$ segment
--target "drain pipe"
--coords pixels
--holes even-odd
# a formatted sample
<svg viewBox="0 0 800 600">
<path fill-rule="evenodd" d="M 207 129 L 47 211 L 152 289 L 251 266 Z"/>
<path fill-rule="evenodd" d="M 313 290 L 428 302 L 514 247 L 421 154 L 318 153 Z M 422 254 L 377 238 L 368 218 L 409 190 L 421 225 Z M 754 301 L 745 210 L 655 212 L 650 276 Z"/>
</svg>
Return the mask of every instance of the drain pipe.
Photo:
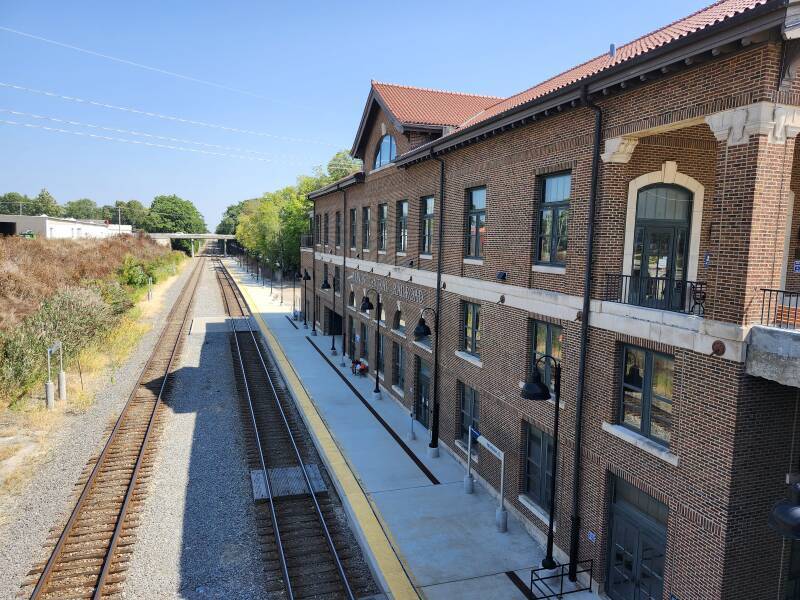
<svg viewBox="0 0 800 600">
<path fill-rule="evenodd" d="M 438 457 L 439 423 L 439 340 L 441 309 L 443 254 L 443 248 L 445 192 L 445 164 L 444 160 L 435 156 L 432 147 L 429 156 L 440 164 L 439 190 L 439 215 L 437 249 L 437 265 L 434 330 L 434 343 L 433 404 L 431 424 L 431 437 L 427 454 L 432 457 Z"/>
<path fill-rule="evenodd" d="M 340 290 L 342 301 L 341 333 L 342 337 L 341 343 L 342 349 L 340 366 L 345 368 L 346 364 L 345 360 L 346 346 L 346 318 L 345 293 L 346 269 L 346 261 L 347 247 L 345 242 L 347 231 L 346 222 L 347 224 L 347 190 L 340 187 L 339 188 L 343 195 L 343 206 L 341 228 L 341 233 L 342 237 L 340 240 L 342 251 L 342 272 L 340 284 Z M 334 308 L 335 306 L 335 288 L 334 290 Z"/>
<path fill-rule="evenodd" d="M 586 362 L 591 293 L 593 253 L 593 235 L 599 173 L 603 114 L 602 109 L 590 100 L 587 88 L 584 86 L 582 94 L 583 105 L 593 110 L 595 118 L 592 163 L 587 232 L 587 249 L 586 254 L 582 311 L 581 316 L 581 340 L 577 389 L 576 397 L 575 440 L 573 467 L 573 490 L 569 555 L 570 559 L 568 576 L 570 581 L 576 582 L 580 534 L 580 483 L 582 440 L 582 418 L 586 371 Z"/>
</svg>

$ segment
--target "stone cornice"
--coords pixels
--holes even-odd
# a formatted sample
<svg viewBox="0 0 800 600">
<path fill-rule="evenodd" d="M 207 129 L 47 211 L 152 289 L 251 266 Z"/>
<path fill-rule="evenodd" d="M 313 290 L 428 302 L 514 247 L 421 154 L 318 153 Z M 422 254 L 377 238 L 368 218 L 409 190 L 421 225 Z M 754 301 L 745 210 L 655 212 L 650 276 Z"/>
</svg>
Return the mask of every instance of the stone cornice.
<svg viewBox="0 0 800 600">
<path fill-rule="evenodd" d="M 747 143 L 752 135 L 762 135 L 767 136 L 770 143 L 784 144 L 787 139 L 796 137 L 800 131 L 800 108 L 792 106 L 767 102 L 758 102 L 747 106 L 726 110 L 707 116 L 705 120 L 717 140 L 721 142 L 726 142 L 728 146 L 733 146 Z"/>
</svg>

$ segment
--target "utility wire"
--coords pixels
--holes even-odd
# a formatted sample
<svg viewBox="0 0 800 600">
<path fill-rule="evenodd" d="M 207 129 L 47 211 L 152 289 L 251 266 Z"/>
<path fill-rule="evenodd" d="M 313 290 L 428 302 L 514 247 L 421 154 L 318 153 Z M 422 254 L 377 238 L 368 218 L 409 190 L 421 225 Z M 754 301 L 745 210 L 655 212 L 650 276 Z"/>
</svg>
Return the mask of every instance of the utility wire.
<svg viewBox="0 0 800 600">
<path fill-rule="evenodd" d="M 0 26 L 0 30 L 46 43 L 130 66 L 189 81 L 239 94 L 248 96 L 259 99 L 274 102 L 278 102 L 273 98 L 264 96 L 245 90 L 218 83 L 147 65 L 86 49 L 36 35 L 2 26 Z"/>
<path fill-rule="evenodd" d="M 56 98 L 76 103 L 90 105 L 155 118 L 192 125 L 269 138 L 292 142 L 316 144 L 334 147 L 339 147 L 339 145 L 317 140 L 291 137 L 251 130 L 243 129 L 201 121 L 193 120 L 171 115 L 157 113 L 135 108 L 111 104 L 99 101 L 86 99 L 78 97 L 65 95 L 55 92 L 36 89 L 5 82 L 0 82 L 0 87 Z"/>
<path fill-rule="evenodd" d="M 32 123 L 25 123 L 4 119 L 0 119 L 0 124 L 23 127 L 31 129 L 38 129 L 46 131 L 72 135 L 105 141 L 109 141 L 172 150 L 206 155 L 240 159 L 269 163 L 275 163 L 275 159 L 264 158 L 257 156 L 252 156 L 212 151 L 186 147 L 125 138 L 115 137 L 85 132 L 64 129 Z"/>
<path fill-rule="evenodd" d="M 56 117 L 23 112 L 5 108 L 0 108 L 0 112 L 40 120 L 45 120 L 66 125 L 96 129 L 117 133 L 144 137 L 178 143 L 190 144 L 230 151 L 259 155 L 265 158 L 278 161 L 278 160 L 301 166 L 307 164 L 293 157 L 271 155 L 260 151 L 207 143 L 198 141 L 162 136 L 134 130 L 123 129 L 76 121 L 63 119 Z M 352 164 L 346 161 L 337 160 L 329 163 L 335 166 L 343 166 Z"/>
</svg>

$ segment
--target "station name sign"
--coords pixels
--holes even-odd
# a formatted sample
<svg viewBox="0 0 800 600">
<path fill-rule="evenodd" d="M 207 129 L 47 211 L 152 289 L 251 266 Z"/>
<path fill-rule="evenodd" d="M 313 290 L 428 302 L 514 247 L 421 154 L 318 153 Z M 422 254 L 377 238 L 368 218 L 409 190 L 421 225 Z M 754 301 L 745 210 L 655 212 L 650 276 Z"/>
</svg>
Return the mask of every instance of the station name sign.
<svg viewBox="0 0 800 600">
<path fill-rule="evenodd" d="M 354 271 L 350 278 L 353 283 L 367 286 L 375 289 L 382 294 L 391 294 L 401 299 L 420 304 L 424 303 L 424 294 L 420 289 L 406 284 L 402 282 L 388 279 L 383 277 L 373 276 L 360 271 Z"/>
</svg>

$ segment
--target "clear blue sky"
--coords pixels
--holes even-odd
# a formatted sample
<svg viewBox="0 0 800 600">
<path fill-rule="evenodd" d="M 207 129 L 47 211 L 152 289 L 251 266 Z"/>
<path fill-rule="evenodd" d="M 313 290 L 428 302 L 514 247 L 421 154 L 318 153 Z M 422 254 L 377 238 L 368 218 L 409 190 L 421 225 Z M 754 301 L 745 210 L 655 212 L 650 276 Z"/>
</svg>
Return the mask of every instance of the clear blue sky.
<svg viewBox="0 0 800 600">
<path fill-rule="evenodd" d="M 242 93 L 124 64 L 0 30 L 0 82 L 275 136 L 255 135 L 187 124 L 0 87 L 0 108 L 26 113 L 207 144 L 167 141 L 0 112 L 1 120 L 263 159 L 258 161 L 109 141 L 0 123 L 0 193 L 15 191 L 34 195 L 44 186 L 61 202 L 89 196 L 99 204 L 136 198 L 148 204 L 156 194 L 177 194 L 196 203 L 212 230 L 227 205 L 294 182 L 297 175 L 325 162 L 338 149 L 350 147 L 372 79 L 405 84 L 503 96 L 510 95 L 607 50 L 610 43 L 621 44 L 709 4 L 701 0 L 620 0 L 555 2 L 453 1 L 360 2 L 194 1 L 0 1 L 0 26 L 249 93 Z"/>
</svg>

